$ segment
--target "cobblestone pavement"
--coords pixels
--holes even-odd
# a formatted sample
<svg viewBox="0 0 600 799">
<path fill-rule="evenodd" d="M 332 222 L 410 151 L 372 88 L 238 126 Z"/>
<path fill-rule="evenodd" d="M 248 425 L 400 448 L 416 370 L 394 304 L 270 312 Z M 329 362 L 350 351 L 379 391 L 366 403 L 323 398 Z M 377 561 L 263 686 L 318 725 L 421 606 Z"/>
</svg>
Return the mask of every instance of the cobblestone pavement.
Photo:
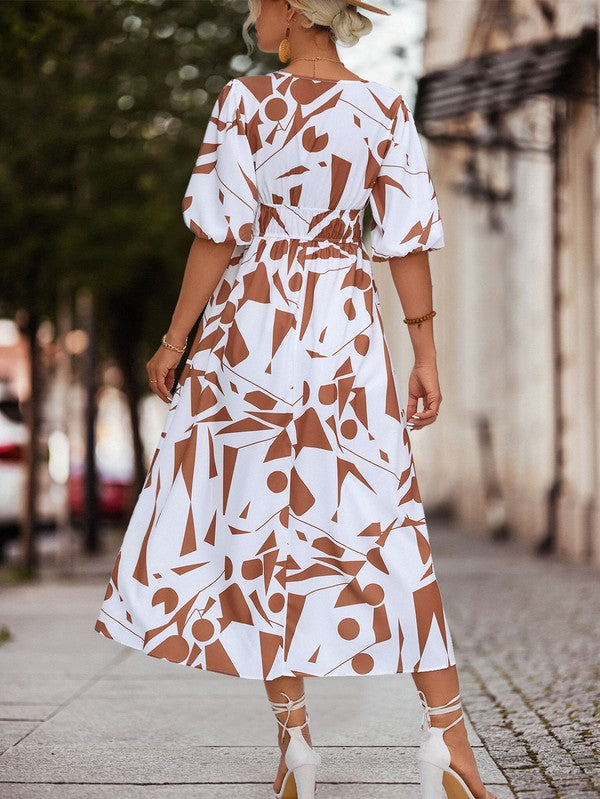
<svg viewBox="0 0 600 799">
<path fill-rule="evenodd" d="M 535 556 L 512 542 L 492 542 L 476 534 L 467 540 L 459 529 L 440 529 L 431 521 L 432 549 L 444 601 L 457 645 L 456 650 L 460 684 L 468 715 L 484 744 L 502 770 L 516 796 L 539 799 L 600 796 L 600 573 L 587 566 L 564 562 L 553 556 Z"/>
</svg>

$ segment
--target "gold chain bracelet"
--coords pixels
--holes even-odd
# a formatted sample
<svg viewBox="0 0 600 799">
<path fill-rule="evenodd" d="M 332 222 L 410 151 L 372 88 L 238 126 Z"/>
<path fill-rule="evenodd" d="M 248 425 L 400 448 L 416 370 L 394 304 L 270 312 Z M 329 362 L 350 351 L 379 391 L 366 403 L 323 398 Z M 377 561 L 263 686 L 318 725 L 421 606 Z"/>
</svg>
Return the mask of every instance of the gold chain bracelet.
<svg viewBox="0 0 600 799">
<path fill-rule="evenodd" d="M 436 315 L 436 311 L 433 310 L 423 316 L 411 318 L 406 317 L 403 321 L 407 324 L 419 324 L 424 321 Z"/>
<path fill-rule="evenodd" d="M 187 345 L 188 338 L 186 338 L 183 348 L 179 348 L 171 344 L 166 341 L 166 334 L 164 334 L 162 338 L 162 344 L 165 348 L 176 351 L 181 354 L 184 353 Z"/>
</svg>

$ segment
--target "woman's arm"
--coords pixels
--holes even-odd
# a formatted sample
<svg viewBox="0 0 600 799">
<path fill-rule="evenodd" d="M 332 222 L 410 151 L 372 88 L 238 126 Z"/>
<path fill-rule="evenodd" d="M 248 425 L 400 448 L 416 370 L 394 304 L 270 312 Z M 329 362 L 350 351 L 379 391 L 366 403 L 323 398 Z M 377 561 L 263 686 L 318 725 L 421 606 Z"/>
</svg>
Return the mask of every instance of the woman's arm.
<svg viewBox="0 0 600 799">
<path fill-rule="evenodd" d="M 192 328 L 216 287 L 223 273 L 230 261 L 235 244 L 234 240 L 218 243 L 210 239 L 195 237 L 190 249 L 179 295 L 166 336 L 167 342 L 181 348 Z M 181 358 L 180 354 L 166 348 L 161 345 L 146 365 L 151 389 L 167 403 L 172 399 L 170 393 L 174 380 L 174 372 Z"/>
<path fill-rule="evenodd" d="M 415 357 L 415 363 L 410 377 L 406 413 L 408 422 L 415 418 L 414 430 L 436 421 L 439 406 L 442 400 L 437 372 L 436 353 L 433 329 L 433 317 L 421 323 L 407 325 L 411 339 Z M 402 257 L 391 258 L 389 262 L 392 276 L 404 313 L 406 317 L 419 317 L 433 310 L 432 282 L 428 255 L 428 251 L 417 251 Z M 418 397 L 423 397 L 423 409 L 416 415 Z"/>
<path fill-rule="evenodd" d="M 169 342 L 181 348 L 185 340 L 216 287 L 225 269 L 228 265 L 235 245 L 235 241 L 217 243 L 210 239 L 195 237 L 190 249 L 179 296 L 166 337 Z"/>
</svg>

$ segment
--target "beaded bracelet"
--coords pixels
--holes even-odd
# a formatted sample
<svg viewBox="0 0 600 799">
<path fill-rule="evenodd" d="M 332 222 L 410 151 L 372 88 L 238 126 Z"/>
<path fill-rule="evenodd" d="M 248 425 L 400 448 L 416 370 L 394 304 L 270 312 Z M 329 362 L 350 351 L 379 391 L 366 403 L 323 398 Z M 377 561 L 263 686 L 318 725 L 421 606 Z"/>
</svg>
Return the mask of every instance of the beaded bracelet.
<svg viewBox="0 0 600 799">
<path fill-rule="evenodd" d="M 162 338 L 162 345 L 166 348 L 175 351 L 181 354 L 185 352 L 186 347 L 188 338 L 186 338 L 183 348 L 179 348 L 171 344 L 166 341 L 166 334 L 164 334 Z"/>
<path fill-rule="evenodd" d="M 403 321 L 407 324 L 419 324 L 424 321 L 436 315 L 436 311 L 432 309 L 432 311 L 424 315 L 419 317 L 411 318 L 406 317 Z"/>
</svg>

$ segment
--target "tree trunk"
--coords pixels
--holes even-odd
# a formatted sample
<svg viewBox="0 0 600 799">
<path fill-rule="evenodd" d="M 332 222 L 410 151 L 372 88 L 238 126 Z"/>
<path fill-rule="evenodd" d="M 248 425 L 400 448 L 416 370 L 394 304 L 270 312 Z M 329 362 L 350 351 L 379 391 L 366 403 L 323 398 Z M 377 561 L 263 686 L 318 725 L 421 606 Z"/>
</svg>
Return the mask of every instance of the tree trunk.
<svg viewBox="0 0 600 799">
<path fill-rule="evenodd" d="M 40 367 L 40 355 L 37 337 L 39 322 L 38 316 L 30 313 L 25 331 L 28 342 L 29 352 L 30 384 L 31 389 L 29 398 L 24 402 L 23 410 L 28 430 L 28 443 L 26 449 L 26 484 L 20 541 L 21 545 L 21 564 L 24 571 L 30 576 L 35 576 L 39 566 L 39 556 L 36 545 L 38 481 L 40 416 L 40 394 L 41 390 Z"/>
<path fill-rule="evenodd" d="M 140 423 L 139 406 L 142 395 L 139 384 L 133 354 L 126 348 L 118 352 L 118 361 L 124 377 L 124 389 L 128 403 L 131 422 L 135 473 L 132 494 L 136 497 L 142 489 L 146 474 L 146 470 L 144 460 L 143 445 L 140 430 Z"/>
<path fill-rule="evenodd" d="M 85 355 L 85 381 L 87 398 L 85 415 L 86 443 L 85 472 L 84 538 L 84 549 L 89 554 L 94 554 L 100 551 L 99 530 L 99 509 L 97 485 L 97 473 L 95 453 L 96 435 L 96 423 L 97 411 L 96 407 L 97 389 L 96 362 L 96 337 L 93 298 L 90 292 L 86 291 L 79 294 L 78 303 L 82 327 L 88 334 L 88 345 Z"/>
</svg>

